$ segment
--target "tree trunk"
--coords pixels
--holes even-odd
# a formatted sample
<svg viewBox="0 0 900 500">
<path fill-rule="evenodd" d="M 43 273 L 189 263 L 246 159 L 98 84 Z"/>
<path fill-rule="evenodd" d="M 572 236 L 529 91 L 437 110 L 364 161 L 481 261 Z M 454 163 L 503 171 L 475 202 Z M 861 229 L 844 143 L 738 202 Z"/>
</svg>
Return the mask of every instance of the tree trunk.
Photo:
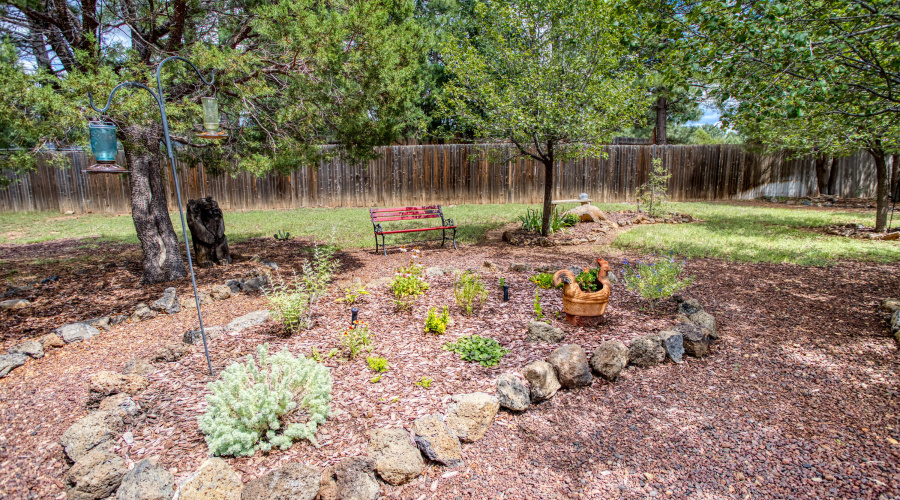
<svg viewBox="0 0 900 500">
<path fill-rule="evenodd" d="M 665 96 L 660 95 L 657 100 L 656 109 L 655 143 L 658 145 L 667 145 L 667 132 L 666 128 L 667 118 L 667 100 Z"/>
<path fill-rule="evenodd" d="M 162 132 L 160 127 L 127 126 L 120 129 L 124 137 L 123 143 L 127 165 L 131 171 L 131 181 L 132 215 L 137 235 L 143 251 L 143 274 L 141 282 L 145 284 L 159 283 L 182 278 L 187 274 L 182 258 L 180 246 L 169 215 L 161 169 L 160 141 Z"/>
<path fill-rule="evenodd" d="M 875 161 L 876 171 L 876 213 L 875 232 L 882 232 L 886 230 L 888 213 L 890 202 L 890 181 L 885 152 L 881 147 L 880 141 L 877 141 L 877 146 L 869 149 L 869 151 Z"/>
<path fill-rule="evenodd" d="M 898 201 L 897 199 L 900 194 L 898 191 L 898 185 L 900 185 L 900 154 L 892 154 L 892 163 L 890 181 L 890 194 L 893 201 Z"/>
<path fill-rule="evenodd" d="M 208 197 L 188 201 L 186 219 L 190 230 L 197 264 L 202 267 L 210 267 L 216 264 L 230 264 L 231 260 L 227 240 L 222 212 L 214 198 Z"/>
<path fill-rule="evenodd" d="M 549 235 L 549 228 L 551 213 L 551 204 L 553 193 L 554 176 L 553 153 L 552 142 L 548 142 L 548 150 L 543 161 L 545 169 L 545 184 L 541 234 L 545 237 Z"/>
<path fill-rule="evenodd" d="M 816 157 L 815 164 L 815 170 L 817 178 L 817 185 L 818 195 L 825 194 L 832 194 L 829 189 L 832 171 L 833 161 L 833 157 L 821 154 Z"/>
</svg>

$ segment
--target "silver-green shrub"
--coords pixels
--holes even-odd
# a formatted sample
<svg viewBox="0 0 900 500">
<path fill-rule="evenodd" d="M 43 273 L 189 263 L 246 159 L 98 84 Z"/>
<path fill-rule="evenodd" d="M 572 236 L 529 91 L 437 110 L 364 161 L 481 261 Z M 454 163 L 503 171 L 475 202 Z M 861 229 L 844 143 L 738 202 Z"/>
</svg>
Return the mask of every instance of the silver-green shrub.
<svg viewBox="0 0 900 500">
<path fill-rule="evenodd" d="M 286 349 L 275 355 L 269 355 L 267 343 L 257 347 L 258 362 L 249 355 L 246 363 L 233 363 L 221 373 L 220 379 L 208 384 L 211 394 L 206 396 L 208 404 L 206 411 L 199 419 L 199 426 L 204 433 L 211 453 L 216 456 L 252 456 L 257 450 L 268 451 L 274 447 L 288 449 L 295 440 L 307 439 L 315 443 L 316 428 L 326 420 L 330 412 L 332 378 L 326 367 L 302 356 L 296 357 Z"/>
</svg>

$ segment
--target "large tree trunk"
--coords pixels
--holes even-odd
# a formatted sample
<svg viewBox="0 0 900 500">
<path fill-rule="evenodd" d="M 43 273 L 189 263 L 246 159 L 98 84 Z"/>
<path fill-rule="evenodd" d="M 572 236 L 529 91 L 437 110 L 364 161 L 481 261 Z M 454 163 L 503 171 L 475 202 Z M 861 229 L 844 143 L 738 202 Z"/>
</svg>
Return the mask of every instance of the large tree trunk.
<svg viewBox="0 0 900 500">
<path fill-rule="evenodd" d="M 667 132 L 666 128 L 667 118 L 667 100 L 665 96 L 659 95 L 656 105 L 655 145 L 667 145 Z"/>
<path fill-rule="evenodd" d="M 197 264 L 202 267 L 210 267 L 216 264 L 230 264 L 232 260 L 229 252 L 222 211 L 215 200 L 209 196 L 205 198 L 188 200 L 187 209 L 187 223 L 190 230 Z"/>
<path fill-rule="evenodd" d="M 831 178 L 833 162 L 833 157 L 824 154 L 820 154 L 816 157 L 815 164 L 815 170 L 817 178 L 817 195 L 826 194 L 832 194 L 829 187 L 831 183 Z"/>
<path fill-rule="evenodd" d="M 543 161 L 545 169 L 545 184 L 543 208 L 541 233 L 544 237 L 549 235 L 549 228 L 551 213 L 551 205 L 554 183 L 553 146 L 552 142 L 548 142 L 548 149 Z"/>
<path fill-rule="evenodd" d="M 169 215 L 161 169 L 160 141 L 162 132 L 160 126 L 147 127 L 137 126 L 127 126 L 120 129 L 124 137 L 123 143 L 127 165 L 131 171 L 131 183 L 132 215 L 135 227 L 143 252 L 143 270 L 142 283 L 147 284 L 164 282 L 182 278 L 187 274 L 182 258 L 180 246 Z"/>
<path fill-rule="evenodd" d="M 900 185 L 900 154 L 892 154 L 892 161 L 890 181 L 890 194 L 892 198 L 892 201 L 897 201 L 897 198 L 900 193 L 898 193 L 898 185 Z"/>
<path fill-rule="evenodd" d="M 878 146 L 868 149 L 875 162 L 876 170 L 876 213 L 875 232 L 882 232 L 886 230 L 889 206 L 890 204 L 890 181 L 885 152 L 881 147 L 880 141 L 876 141 Z"/>
</svg>

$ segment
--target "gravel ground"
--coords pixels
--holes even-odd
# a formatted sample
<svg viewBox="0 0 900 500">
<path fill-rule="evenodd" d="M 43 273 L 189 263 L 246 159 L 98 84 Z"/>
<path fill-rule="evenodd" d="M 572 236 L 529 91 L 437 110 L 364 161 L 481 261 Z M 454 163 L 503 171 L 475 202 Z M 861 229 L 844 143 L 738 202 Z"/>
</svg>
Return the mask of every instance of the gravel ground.
<svg viewBox="0 0 900 500">
<path fill-rule="evenodd" d="M 697 297 L 718 320 L 722 336 L 708 358 L 646 369 L 627 369 L 615 384 L 596 379 L 591 387 L 565 392 L 520 414 L 501 412 L 484 440 L 464 446 L 465 466 L 452 470 L 429 464 L 423 477 L 404 487 L 384 487 L 386 497 L 407 499 L 450 498 L 893 498 L 900 494 L 897 348 L 875 306 L 884 296 L 900 296 L 896 265 L 844 263 L 828 269 L 781 265 L 742 265 L 702 259 L 689 261 L 686 269 L 697 278 L 685 295 Z M 362 358 L 345 364 L 328 359 L 335 381 L 333 406 L 339 414 L 320 428 L 319 448 L 300 442 L 287 451 L 229 460 L 247 481 L 291 460 L 322 466 L 365 451 L 366 431 L 376 426 L 407 425 L 419 415 L 441 410 L 451 394 L 492 389 L 496 375 L 547 355 L 553 346 L 524 343 L 524 326 L 532 315 L 533 286 L 524 276 L 505 272 L 514 300 L 505 304 L 496 299 L 496 275 L 487 274 L 492 296 L 479 314 L 468 319 L 450 307 L 456 323 L 442 338 L 420 333 L 427 307 L 453 303 L 450 277 L 432 279 L 432 288 L 409 315 L 392 312 L 386 291 L 375 289 L 360 308 L 376 336 L 374 353 L 388 359 L 392 369 L 375 385 Z M 176 341 L 197 321 L 190 310 L 137 324 L 124 324 L 88 341 L 58 349 L 0 379 L 0 490 L 5 498 L 62 498 L 67 465 L 57 439 L 68 426 L 86 413 L 87 377 L 100 369 L 120 369 L 131 357 L 150 355 L 158 346 Z M 153 456 L 182 478 L 206 457 L 206 446 L 196 424 L 209 378 L 200 348 L 177 363 L 158 364 L 149 388 L 136 398 L 146 413 L 132 424 L 134 444 L 117 443 L 116 451 L 134 461 Z M 651 314 L 634 295 L 615 285 L 606 322 L 596 329 L 575 328 L 553 319 L 561 304 L 558 291 L 541 290 L 543 309 L 569 338 L 589 350 L 607 338 L 628 340 L 671 323 L 674 305 L 668 301 Z M 300 353 L 329 351 L 349 319 L 348 306 L 333 303 L 335 292 L 321 305 L 314 329 L 289 338 L 280 337 L 274 324 L 211 343 L 214 369 L 219 370 L 264 342 Z M 505 268 L 512 262 L 588 266 L 599 256 L 597 247 L 523 248 L 491 244 L 444 251 L 429 244 L 422 256 L 425 265 L 477 269 L 486 258 Z M 493 337 L 512 350 L 495 368 L 463 363 L 440 345 L 472 332 Z M 363 250 L 344 253 L 339 284 L 358 276 L 364 282 L 383 276 L 408 259 L 408 253 L 377 256 Z M 206 323 L 216 325 L 266 305 L 259 296 L 240 296 L 205 308 Z M 298 266 L 297 254 L 276 249 L 262 254 L 286 268 Z M 242 275 L 247 268 L 218 269 L 216 280 Z M 413 386 L 422 375 L 436 379 L 430 391 Z M 624 255 L 603 253 L 617 271 Z"/>
</svg>

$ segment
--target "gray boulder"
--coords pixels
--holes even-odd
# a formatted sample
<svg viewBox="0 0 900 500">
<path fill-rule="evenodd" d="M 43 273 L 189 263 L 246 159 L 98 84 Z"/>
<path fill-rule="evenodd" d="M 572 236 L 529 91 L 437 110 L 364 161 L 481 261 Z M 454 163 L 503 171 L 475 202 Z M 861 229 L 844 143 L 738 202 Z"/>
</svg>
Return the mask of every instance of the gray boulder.
<svg viewBox="0 0 900 500">
<path fill-rule="evenodd" d="M 416 444 L 426 457 L 431 460 L 450 467 L 454 467 L 462 464 L 461 446 L 458 438 L 445 423 L 442 414 L 432 414 L 421 417 L 413 422 L 412 427 Z"/>
<path fill-rule="evenodd" d="M 264 273 L 259 275 L 255 276 L 241 280 L 240 285 L 242 291 L 247 292 L 253 292 L 261 290 L 264 286 L 268 284 L 268 278 Z"/>
<path fill-rule="evenodd" d="M 76 421 L 63 433 L 60 442 L 70 460 L 76 461 L 99 445 L 109 442 L 115 441 L 124 429 L 124 423 L 121 416 L 112 413 L 96 411 Z"/>
<path fill-rule="evenodd" d="M 22 299 L 12 299 L 8 300 L 0 301 L 0 310 L 14 310 L 21 309 L 27 307 L 31 304 L 28 300 Z"/>
<path fill-rule="evenodd" d="M 565 333 L 559 328 L 554 327 L 548 323 L 539 321 L 533 321 L 529 323 L 526 337 L 526 341 L 534 342 L 558 343 L 565 340 Z"/>
<path fill-rule="evenodd" d="M 194 345 L 202 345 L 203 341 L 201 332 L 198 328 L 197 330 L 191 330 L 184 333 L 183 338 L 183 343 Z M 204 327 L 204 329 L 208 342 L 217 339 L 224 333 L 224 328 L 220 326 Z"/>
<path fill-rule="evenodd" d="M 151 310 L 149 306 L 145 303 L 139 303 L 135 310 L 129 318 L 129 321 L 133 323 L 148 320 L 156 317 L 158 313 L 155 311 Z"/>
<path fill-rule="evenodd" d="M 530 395 L 533 402 L 538 402 L 546 400 L 552 397 L 559 390 L 561 386 L 556 374 L 555 370 L 551 364 L 545 361 L 535 361 L 523 367 L 523 374 L 528 381 L 531 389 Z"/>
<path fill-rule="evenodd" d="M 253 480 L 246 484 L 241 493 L 241 500 L 313 500 L 319 491 L 322 475 L 322 471 L 318 468 L 297 463 L 288 463 L 280 468 Z"/>
<path fill-rule="evenodd" d="M 239 500 L 243 486 L 239 475 L 231 465 L 221 458 L 216 457 L 207 459 L 197 470 L 182 481 L 173 500 Z"/>
<path fill-rule="evenodd" d="M 685 354 L 691 356 L 700 358 L 706 356 L 708 353 L 710 341 L 710 337 L 707 330 L 693 323 L 679 323 L 675 328 L 682 336 L 682 341 Z"/>
<path fill-rule="evenodd" d="M 494 417 L 499 409 L 498 397 L 485 393 L 479 392 L 475 393 L 456 395 L 452 396 L 446 412 L 445 423 L 462 442 L 473 442 L 483 438 L 492 423 Z"/>
<path fill-rule="evenodd" d="M 82 322 L 64 325 L 53 330 L 64 342 L 69 343 L 78 342 L 92 337 L 100 333 L 98 329 L 90 325 Z"/>
<path fill-rule="evenodd" d="M 258 310 L 239 317 L 233 320 L 225 327 L 225 331 L 230 332 L 237 333 L 249 328 L 263 324 L 269 319 L 269 310 Z"/>
<path fill-rule="evenodd" d="M 232 279 L 225 281 L 225 286 L 228 287 L 231 294 L 239 294 L 242 290 L 240 281 Z"/>
<path fill-rule="evenodd" d="M 395 486 L 407 483 L 421 475 L 424 468 L 424 461 L 419 450 L 410 437 L 409 432 L 401 428 L 383 428 L 369 431 L 368 451 L 375 461 L 375 471 L 386 482 Z"/>
<path fill-rule="evenodd" d="M 561 387 L 570 389 L 577 387 L 590 386 L 593 380 L 588 363 L 585 351 L 579 346 L 575 344 L 563 344 L 549 355 L 547 361 L 554 367 Z"/>
<path fill-rule="evenodd" d="M 184 343 L 174 343 L 172 344 L 168 344 L 159 348 L 150 358 L 151 361 L 155 361 L 174 362 L 191 353 L 191 345 Z"/>
<path fill-rule="evenodd" d="M 175 287 L 169 287 L 164 290 L 162 297 L 151 304 L 150 307 L 153 310 L 167 313 L 168 314 L 174 314 L 181 311 L 181 305 L 178 300 Z"/>
<path fill-rule="evenodd" d="M 716 319 L 710 314 L 702 310 L 689 315 L 688 318 L 694 323 L 707 330 L 710 338 L 716 340 L 720 338 L 716 328 Z"/>
<path fill-rule="evenodd" d="M 29 340 L 16 345 L 9 349 L 8 354 L 23 354 L 36 359 L 44 356 L 44 351 L 42 343 L 36 340 Z"/>
<path fill-rule="evenodd" d="M 900 310 L 900 298 L 885 298 L 881 303 L 879 307 L 880 311 L 889 315 L 893 315 L 894 311 Z"/>
<path fill-rule="evenodd" d="M 215 285 L 210 289 L 209 296 L 214 300 L 225 300 L 230 298 L 232 294 L 230 287 L 225 285 Z"/>
<path fill-rule="evenodd" d="M 529 270 L 529 266 L 527 264 L 521 263 L 513 263 L 507 268 L 511 272 L 526 272 Z"/>
<path fill-rule="evenodd" d="M 111 329 L 112 325 L 111 324 L 112 319 L 108 316 L 99 317 L 90 319 L 83 321 L 83 323 L 90 325 L 98 329 L 107 330 Z"/>
<path fill-rule="evenodd" d="M 123 478 L 128 471 L 128 467 L 124 459 L 117 455 L 101 449 L 94 449 L 77 460 L 68 472 L 66 476 L 67 489 L 66 493 L 69 500 L 94 500 L 106 498 L 113 494 L 119 486 Z"/>
<path fill-rule="evenodd" d="M 138 415 L 141 411 L 140 406 L 127 394 L 121 393 L 107 397 L 101 401 L 98 410 L 102 412 L 106 412 L 116 414 L 123 417 L 127 416 L 132 417 Z"/>
<path fill-rule="evenodd" d="M 892 333 L 897 334 L 900 330 L 900 310 L 894 312 L 891 318 L 891 329 Z"/>
<path fill-rule="evenodd" d="M 681 363 L 684 354 L 683 337 L 677 330 L 665 330 L 658 334 L 666 353 L 670 359 L 677 363 Z"/>
<path fill-rule="evenodd" d="M 527 409 L 531 403 L 529 388 L 526 380 L 521 375 L 511 372 L 507 372 L 499 376 L 496 383 L 498 400 L 500 406 L 514 411 L 523 411 Z"/>
<path fill-rule="evenodd" d="M 10 373 L 11 371 L 20 366 L 24 365 L 27 359 L 27 355 L 20 353 L 14 353 L 12 354 L 0 355 L 0 378 L 4 377 Z"/>
<path fill-rule="evenodd" d="M 443 276 L 444 272 L 442 268 L 437 266 L 433 266 L 425 269 L 425 276 L 431 278 Z"/>
<path fill-rule="evenodd" d="M 375 460 L 368 457 L 349 457 L 342 460 L 337 464 L 326 468 L 322 473 L 320 487 L 318 493 L 320 500 L 374 500 L 380 495 L 380 487 L 374 474 Z"/>
<path fill-rule="evenodd" d="M 116 500 L 170 500 L 174 493 L 174 475 L 167 470 L 145 459 L 137 463 L 122 479 L 121 484 L 116 492 Z"/>
<path fill-rule="evenodd" d="M 666 352 L 662 346 L 661 341 L 658 335 L 650 334 L 636 339 L 632 341 L 629 350 L 629 363 L 636 366 L 643 367 L 653 366 L 663 362 L 665 360 Z"/>
<path fill-rule="evenodd" d="M 605 379 L 611 381 L 615 381 L 623 369 L 627 366 L 629 354 L 629 349 L 622 342 L 614 340 L 604 342 L 594 351 L 590 362 L 592 369 Z"/>
<path fill-rule="evenodd" d="M 703 310 L 703 309 L 699 302 L 695 299 L 691 298 L 687 299 L 679 295 L 675 295 L 673 298 L 678 305 L 678 312 L 687 316 Z"/>
</svg>

